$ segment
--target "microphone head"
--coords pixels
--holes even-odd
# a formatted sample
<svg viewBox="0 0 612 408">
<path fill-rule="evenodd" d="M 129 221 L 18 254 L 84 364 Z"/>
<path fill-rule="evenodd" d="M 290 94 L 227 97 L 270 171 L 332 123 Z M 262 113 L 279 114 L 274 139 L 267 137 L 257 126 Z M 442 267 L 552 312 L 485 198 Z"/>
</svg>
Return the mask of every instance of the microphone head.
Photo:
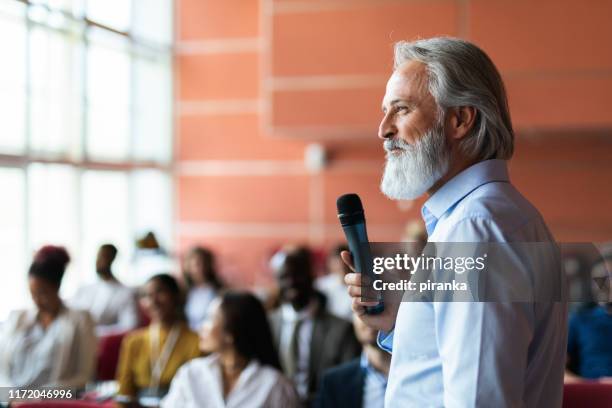
<svg viewBox="0 0 612 408">
<path fill-rule="evenodd" d="M 360 198 L 357 194 L 352 193 L 348 194 L 344 194 L 337 199 L 337 206 L 338 216 L 342 225 L 349 225 L 365 221 L 364 214 L 364 210 Z"/>
</svg>

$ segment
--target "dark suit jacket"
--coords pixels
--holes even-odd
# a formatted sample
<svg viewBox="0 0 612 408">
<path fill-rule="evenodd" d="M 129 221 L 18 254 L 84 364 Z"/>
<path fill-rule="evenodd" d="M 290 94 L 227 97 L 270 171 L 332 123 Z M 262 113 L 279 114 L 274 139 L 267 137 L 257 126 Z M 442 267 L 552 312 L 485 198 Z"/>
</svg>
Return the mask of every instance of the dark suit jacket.
<svg viewBox="0 0 612 408">
<path fill-rule="evenodd" d="M 313 328 L 309 360 L 309 401 L 313 401 L 317 389 L 322 375 L 325 370 L 348 361 L 360 355 L 361 351 L 361 346 L 356 339 L 352 325 L 348 322 L 329 313 L 323 307 L 319 307 L 314 317 Z M 270 320 L 276 346 L 279 350 L 281 327 L 281 315 L 280 310 L 276 310 L 270 314 Z"/>
<path fill-rule="evenodd" d="M 364 371 L 360 365 L 360 359 L 357 358 L 347 363 L 341 365 L 330 369 L 324 373 L 319 389 L 315 406 L 318 408 L 361 408 L 363 404 L 363 393 L 365 377 Z"/>
</svg>

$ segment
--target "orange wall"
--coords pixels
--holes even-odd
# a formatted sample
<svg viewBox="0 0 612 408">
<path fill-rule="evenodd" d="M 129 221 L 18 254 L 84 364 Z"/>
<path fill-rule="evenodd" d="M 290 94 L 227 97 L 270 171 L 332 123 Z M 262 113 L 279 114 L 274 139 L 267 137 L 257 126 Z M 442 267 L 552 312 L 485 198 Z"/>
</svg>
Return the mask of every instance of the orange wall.
<svg viewBox="0 0 612 408">
<path fill-rule="evenodd" d="M 177 0 L 177 109 L 176 174 L 177 190 L 177 241 L 181 250 L 198 242 L 218 250 L 223 272 L 234 285 L 262 284 L 269 280 L 264 261 L 272 249 L 286 242 L 306 242 L 318 247 L 331 245 L 343 237 L 335 215 L 335 198 L 345 192 L 358 192 L 364 200 L 371 240 L 398 240 L 405 222 L 417 216 L 423 200 L 399 204 L 386 199 L 377 191 L 383 162 L 383 151 L 375 136 L 384 84 L 391 68 L 394 41 L 445 34 L 462 37 L 478 43 L 494 59 L 506 81 L 514 123 L 518 133 L 516 154 L 511 163 L 511 176 L 517 186 L 539 207 L 558 240 L 612 240 L 612 101 L 612 50 L 610 46 L 612 1 L 520 0 Z M 330 165 L 322 173 L 310 174 L 303 164 L 304 147 L 311 142 L 324 143 L 330 155 Z"/>
</svg>

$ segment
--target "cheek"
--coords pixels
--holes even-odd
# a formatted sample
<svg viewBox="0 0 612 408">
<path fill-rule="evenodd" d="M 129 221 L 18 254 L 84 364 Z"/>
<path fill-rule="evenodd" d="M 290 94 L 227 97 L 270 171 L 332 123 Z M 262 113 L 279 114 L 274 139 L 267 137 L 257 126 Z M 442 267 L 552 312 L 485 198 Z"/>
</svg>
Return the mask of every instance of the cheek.
<svg viewBox="0 0 612 408">
<path fill-rule="evenodd" d="M 418 110 L 416 110 L 411 113 L 404 116 L 398 119 L 397 126 L 400 138 L 411 144 L 413 144 L 421 138 L 427 132 L 432 129 L 435 123 L 435 115 Z"/>
</svg>

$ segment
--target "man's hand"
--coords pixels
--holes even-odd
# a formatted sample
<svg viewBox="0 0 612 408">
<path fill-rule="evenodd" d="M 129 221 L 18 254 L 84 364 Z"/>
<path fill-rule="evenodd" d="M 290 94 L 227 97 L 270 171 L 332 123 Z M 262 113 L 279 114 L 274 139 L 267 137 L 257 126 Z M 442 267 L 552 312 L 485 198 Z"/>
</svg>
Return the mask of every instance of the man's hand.
<svg viewBox="0 0 612 408">
<path fill-rule="evenodd" d="M 384 301 L 384 310 L 381 314 L 371 315 L 365 313 L 365 307 L 375 306 L 379 303 L 375 301 L 365 302 L 361 301 L 362 292 L 367 285 L 365 281 L 366 277 L 359 273 L 355 273 L 352 257 L 349 251 L 343 251 L 341 255 L 343 262 L 354 272 L 346 274 L 344 280 L 348 287 L 348 292 L 352 299 L 352 308 L 354 313 L 367 325 L 372 328 L 388 332 L 393 329 L 401 300 L 401 295 L 397 294 L 393 296 L 388 296 L 385 292 Z"/>
</svg>

